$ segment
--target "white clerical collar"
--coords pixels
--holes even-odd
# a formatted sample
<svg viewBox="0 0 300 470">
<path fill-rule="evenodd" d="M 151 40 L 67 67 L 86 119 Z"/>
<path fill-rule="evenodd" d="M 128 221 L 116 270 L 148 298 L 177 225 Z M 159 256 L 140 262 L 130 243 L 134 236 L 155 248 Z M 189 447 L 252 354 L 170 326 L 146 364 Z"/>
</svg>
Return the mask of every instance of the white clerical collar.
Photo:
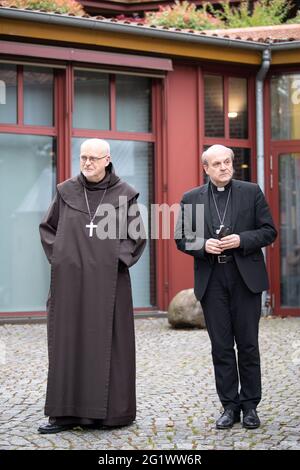
<svg viewBox="0 0 300 470">
<path fill-rule="evenodd" d="M 231 179 L 225 186 L 221 186 L 219 187 L 215 185 L 211 180 L 210 182 L 211 186 L 215 192 L 223 192 L 230 188 L 232 183 Z"/>
</svg>

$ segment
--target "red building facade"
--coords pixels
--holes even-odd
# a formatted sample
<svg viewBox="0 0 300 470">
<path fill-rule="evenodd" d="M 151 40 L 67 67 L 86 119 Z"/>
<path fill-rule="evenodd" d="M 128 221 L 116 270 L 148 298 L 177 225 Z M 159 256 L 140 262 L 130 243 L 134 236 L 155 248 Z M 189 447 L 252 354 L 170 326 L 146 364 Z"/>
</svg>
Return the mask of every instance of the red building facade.
<svg viewBox="0 0 300 470">
<path fill-rule="evenodd" d="M 2 98 L 0 109 L 0 168 L 2 180 L 0 211 L 4 222 L 1 236 L 0 313 L 1 317 L 44 316 L 48 282 L 48 269 L 39 244 L 37 226 L 54 193 L 56 184 L 78 173 L 78 153 L 80 144 L 85 138 L 94 137 L 104 138 L 111 143 L 113 160 L 119 174 L 139 189 L 141 202 L 149 208 L 151 204 L 178 203 L 184 191 L 205 182 L 199 156 L 205 148 L 215 143 L 221 143 L 234 149 L 236 178 L 257 182 L 257 74 L 261 67 L 262 52 L 270 46 L 261 42 L 211 37 L 184 32 L 175 32 L 92 19 L 63 17 L 57 15 L 1 9 L 0 79 Z M 264 189 L 280 233 L 279 240 L 267 250 L 267 261 L 271 282 L 270 297 L 274 313 L 280 315 L 300 315 L 300 274 L 297 261 L 298 237 L 300 247 L 300 189 L 298 185 L 298 171 L 300 176 L 300 143 L 298 90 L 300 86 L 300 66 L 297 49 L 300 45 L 296 40 L 290 50 L 275 49 L 263 86 L 264 114 L 259 118 L 264 131 Z M 149 240 L 147 250 L 140 264 L 132 274 L 136 312 L 165 311 L 176 292 L 193 286 L 192 260 L 178 252 L 171 236 L 170 240 Z M 14 198 L 7 199 L 12 177 L 18 189 Z"/>
</svg>

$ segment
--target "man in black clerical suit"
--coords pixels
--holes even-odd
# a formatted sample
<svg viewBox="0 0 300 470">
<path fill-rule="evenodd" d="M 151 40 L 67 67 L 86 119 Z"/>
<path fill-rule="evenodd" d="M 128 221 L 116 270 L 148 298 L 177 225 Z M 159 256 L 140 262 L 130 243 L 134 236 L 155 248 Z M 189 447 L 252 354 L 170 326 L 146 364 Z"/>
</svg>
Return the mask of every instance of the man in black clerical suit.
<svg viewBox="0 0 300 470">
<path fill-rule="evenodd" d="M 181 204 L 182 210 L 177 223 L 176 242 L 178 249 L 194 257 L 195 294 L 202 306 L 212 346 L 212 354 L 217 392 L 225 410 L 216 422 L 217 429 L 227 429 L 240 420 L 240 412 L 243 412 L 243 427 L 251 429 L 259 427 L 260 423 L 256 408 L 261 399 L 261 379 L 258 334 L 259 321 L 261 313 L 261 292 L 268 289 L 268 278 L 262 248 L 273 243 L 277 235 L 267 202 L 260 188 L 257 184 L 232 179 L 234 155 L 232 149 L 219 145 L 213 145 L 202 154 L 203 167 L 210 180 L 207 184 L 193 189 L 184 194 Z M 204 237 L 201 246 L 192 246 L 196 223 L 194 210 L 197 204 L 204 205 Z M 192 220 L 186 225 L 187 206 L 193 209 L 189 212 Z M 237 358 L 233 345 L 236 344 Z"/>
</svg>

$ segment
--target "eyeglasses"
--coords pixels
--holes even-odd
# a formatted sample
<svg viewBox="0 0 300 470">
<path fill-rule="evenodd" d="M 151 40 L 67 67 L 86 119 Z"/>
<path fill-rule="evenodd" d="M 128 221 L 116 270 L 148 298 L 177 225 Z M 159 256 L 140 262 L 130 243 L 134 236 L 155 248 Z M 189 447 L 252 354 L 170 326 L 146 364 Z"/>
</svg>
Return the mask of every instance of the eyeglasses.
<svg viewBox="0 0 300 470">
<path fill-rule="evenodd" d="M 95 157 L 93 156 L 89 157 L 82 155 L 84 156 L 80 156 L 81 161 L 84 163 L 85 163 L 89 160 L 92 163 L 96 163 L 97 161 L 107 157 L 108 156 L 110 155 L 106 155 L 102 157 Z"/>
</svg>

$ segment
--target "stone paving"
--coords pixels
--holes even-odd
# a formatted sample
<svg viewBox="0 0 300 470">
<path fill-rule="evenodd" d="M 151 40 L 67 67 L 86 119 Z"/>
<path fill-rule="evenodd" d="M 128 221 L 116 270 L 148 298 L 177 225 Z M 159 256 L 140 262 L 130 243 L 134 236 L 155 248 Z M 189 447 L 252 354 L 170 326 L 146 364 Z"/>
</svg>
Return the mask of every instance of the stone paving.
<svg viewBox="0 0 300 470">
<path fill-rule="evenodd" d="M 259 414 L 263 425 L 257 430 L 245 430 L 239 423 L 230 430 L 222 431 L 215 429 L 215 421 L 221 409 L 216 395 L 208 336 L 206 330 L 174 330 L 169 327 L 166 319 L 160 318 L 136 319 L 137 360 L 137 390 L 138 410 L 136 422 L 129 427 L 110 430 L 74 430 L 54 435 L 40 435 L 37 431 L 38 424 L 47 420 L 43 415 L 47 369 L 46 324 L 9 325 L 0 325 L 0 449 L 95 449 L 99 450 L 128 449 L 186 449 L 300 449 L 300 389 L 299 385 L 300 353 L 300 318 L 279 319 L 270 317 L 261 319 L 260 340 L 263 382 L 263 399 L 259 407 Z"/>
</svg>

